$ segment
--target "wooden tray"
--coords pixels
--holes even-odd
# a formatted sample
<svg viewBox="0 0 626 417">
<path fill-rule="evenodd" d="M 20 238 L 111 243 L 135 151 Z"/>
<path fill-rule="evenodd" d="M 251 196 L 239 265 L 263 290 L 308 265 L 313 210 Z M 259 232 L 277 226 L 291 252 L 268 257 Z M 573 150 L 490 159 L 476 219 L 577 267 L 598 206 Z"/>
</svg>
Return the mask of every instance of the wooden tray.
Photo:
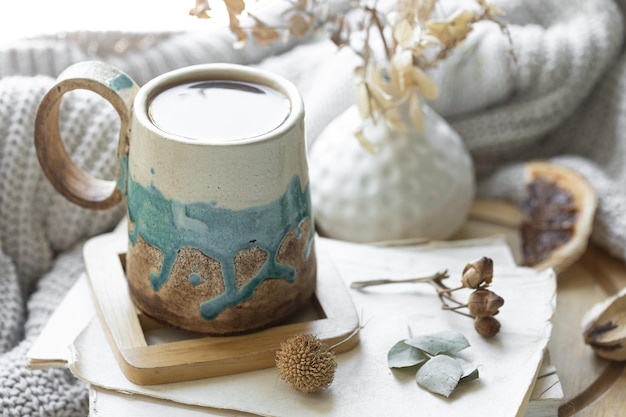
<svg viewBox="0 0 626 417">
<path fill-rule="evenodd" d="M 626 266 L 623 261 L 612 257 L 603 250 L 591 244 L 581 258 L 558 275 L 557 305 L 553 321 L 552 336 L 548 346 L 551 356 L 551 362 L 555 366 L 565 397 L 558 406 L 558 417 L 567 417 L 624 416 L 626 412 L 626 362 L 614 362 L 597 357 L 583 341 L 581 322 L 584 315 L 595 304 L 604 300 L 626 286 Z M 457 238 L 473 238 L 498 234 L 505 236 L 517 259 L 521 260 L 521 238 L 518 228 L 522 214 L 518 207 L 499 201 L 477 201 L 473 208 L 469 220 Z"/>
<path fill-rule="evenodd" d="M 99 317 L 121 370 L 131 382 L 143 385 L 168 383 L 231 374 L 275 366 L 275 355 L 281 342 L 294 335 L 302 333 L 312 333 L 329 345 L 349 339 L 335 348 L 336 352 L 348 351 L 358 343 L 359 319 L 347 290 L 329 258 L 321 250 L 318 254 L 318 273 L 315 297 L 311 302 L 317 317 L 301 322 L 293 322 L 243 336 L 211 337 L 190 333 L 181 333 L 184 339 L 151 345 L 147 342 L 146 333 L 162 326 L 140 313 L 130 299 L 124 269 L 125 254 L 127 250 L 127 236 L 123 227 L 115 232 L 93 238 L 85 244 L 83 252 L 86 273 Z"/>
</svg>

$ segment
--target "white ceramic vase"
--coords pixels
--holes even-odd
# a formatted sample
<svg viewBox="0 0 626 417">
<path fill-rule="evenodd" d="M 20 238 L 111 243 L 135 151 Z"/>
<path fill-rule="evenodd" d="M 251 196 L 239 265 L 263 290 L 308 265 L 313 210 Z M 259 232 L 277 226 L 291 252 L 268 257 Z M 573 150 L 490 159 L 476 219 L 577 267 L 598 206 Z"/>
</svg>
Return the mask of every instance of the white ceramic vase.
<svg viewBox="0 0 626 417">
<path fill-rule="evenodd" d="M 329 237 L 356 242 L 373 242 L 408 239 L 442 240 L 451 237 L 465 222 L 475 194 L 475 179 L 472 159 L 458 133 L 441 117 L 428 107 L 424 106 L 424 131 L 411 128 L 404 132 L 391 129 L 383 122 L 366 124 L 363 135 L 378 149 L 377 153 L 368 152 L 353 135 L 363 123 L 356 107 L 352 106 L 328 125 L 314 144 L 309 156 L 312 200 L 317 225 L 323 234 Z"/>
</svg>

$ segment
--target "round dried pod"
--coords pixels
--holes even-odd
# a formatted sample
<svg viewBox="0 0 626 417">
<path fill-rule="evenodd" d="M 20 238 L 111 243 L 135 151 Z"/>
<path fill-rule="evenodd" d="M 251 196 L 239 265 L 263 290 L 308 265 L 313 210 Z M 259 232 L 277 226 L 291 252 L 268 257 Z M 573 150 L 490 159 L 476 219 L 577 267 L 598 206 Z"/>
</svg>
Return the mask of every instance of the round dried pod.
<svg viewBox="0 0 626 417">
<path fill-rule="evenodd" d="M 463 271 L 461 280 L 464 287 L 469 288 L 476 289 L 484 285 L 488 285 L 492 282 L 493 276 L 493 262 L 491 258 L 483 257 L 466 265 Z"/>
<path fill-rule="evenodd" d="M 276 365 L 278 369 L 279 376 L 296 390 L 307 393 L 317 392 L 327 388 L 332 383 L 337 365 L 333 351 L 315 336 L 310 334 L 299 334 L 281 343 L 281 347 L 276 356 Z"/>
<path fill-rule="evenodd" d="M 481 317 L 492 316 L 498 313 L 500 308 L 504 303 L 504 299 L 492 291 L 485 289 L 478 289 L 471 294 L 470 294 L 468 302 L 468 309 L 471 315 L 475 317 Z"/>
<path fill-rule="evenodd" d="M 487 316 L 483 317 L 477 317 L 474 322 L 474 326 L 476 330 L 481 336 L 488 337 L 493 337 L 499 333 L 501 326 L 500 322 L 492 316 Z"/>
</svg>

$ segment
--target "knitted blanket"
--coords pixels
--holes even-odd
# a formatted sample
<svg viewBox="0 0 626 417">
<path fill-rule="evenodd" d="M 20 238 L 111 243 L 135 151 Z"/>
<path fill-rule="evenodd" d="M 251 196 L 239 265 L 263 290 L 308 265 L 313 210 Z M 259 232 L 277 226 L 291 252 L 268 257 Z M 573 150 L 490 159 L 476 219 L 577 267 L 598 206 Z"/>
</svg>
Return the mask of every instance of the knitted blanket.
<svg viewBox="0 0 626 417">
<path fill-rule="evenodd" d="M 85 386 L 64 369 L 30 371 L 25 368 L 26 352 L 82 270 L 81 246 L 86 238 L 109 230 L 123 217 L 123 207 L 101 212 L 80 209 L 56 193 L 42 174 L 33 147 L 33 122 L 39 101 L 62 69 L 75 62 L 88 59 L 104 60 L 124 70 L 141 84 L 161 73 L 192 64 L 221 61 L 263 66 L 292 80 L 302 92 L 307 111 L 306 122 L 309 148 L 327 123 L 353 103 L 352 77 L 356 58 L 348 49 L 339 51 L 325 39 L 294 40 L 265 47 L 232 48 L 233 38 L 228 31 L 216 28 L 203 33 L 75 33 L 62 37 L 42 37 L 0 46 L 0 274 L 0 416 L 86 416 L 89 403 Z M 574 168 L 587 178 L 598 192 L 599 200 L 592 240 L 613 255 L 626 260 L 626 54 L 623 45 L 625 0 L 510 0 L 504 3 L 518 63 L 513 62 L 505 51 L 509 47 L 497 28 L 488 24 L 475 30 L 462 46 L 433 72 L 443 94 L 431 105 L 458 130 L 473 155 L 479 179 L 479 195 L 519 202 L 523 196 L 521 163 L 538 157 Z M 92 94 L 78 91 L 62 103 L 61 134 L 74 161 L 92 174 L 106 178 L 114 178 L 118 120 L 113 108 Z M 348 0 L 335 0 L 334 5 L 344 7 Z"/>
</svg>

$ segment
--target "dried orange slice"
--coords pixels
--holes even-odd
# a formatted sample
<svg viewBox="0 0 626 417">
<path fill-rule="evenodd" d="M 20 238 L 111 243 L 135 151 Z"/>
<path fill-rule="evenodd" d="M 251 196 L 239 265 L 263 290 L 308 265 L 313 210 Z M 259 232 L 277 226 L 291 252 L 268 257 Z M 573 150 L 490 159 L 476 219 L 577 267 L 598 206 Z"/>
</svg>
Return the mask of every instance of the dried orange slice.
<svg viewBox="0 0 626 417">
<path fill-rule="evenodd" d="M 523 264 L 539 269 L 552 267 L 557 273 L 565 269 L 578 259 L 586 250 L 593 223 L 597 202 L 595 191 L 583 177 L 571 169 L 545 162 L 530 162 L 525 165 L 525 180 L 527 193 L 521 207 L 524 217 L 520 225 L 520 230 L 522 241 Z"/>
<path fill-rule="evenodd" d="M 472 207 L 467 224 L 455 238 L 460 239 L 500 234 L 505 236 L 518 263 L 538 269 L 553 268 L 557 273 L 564 270 L 581 257 L 586 249 L 591 231 L 597 203 L 595 191 L 583 177 L 571 169 L 545 162 L 530 162 L 524 165 L 524 181 L 526 185 L 526 196 L 520 205 L 498 200 L 476 200 Z"/>
</svg>

